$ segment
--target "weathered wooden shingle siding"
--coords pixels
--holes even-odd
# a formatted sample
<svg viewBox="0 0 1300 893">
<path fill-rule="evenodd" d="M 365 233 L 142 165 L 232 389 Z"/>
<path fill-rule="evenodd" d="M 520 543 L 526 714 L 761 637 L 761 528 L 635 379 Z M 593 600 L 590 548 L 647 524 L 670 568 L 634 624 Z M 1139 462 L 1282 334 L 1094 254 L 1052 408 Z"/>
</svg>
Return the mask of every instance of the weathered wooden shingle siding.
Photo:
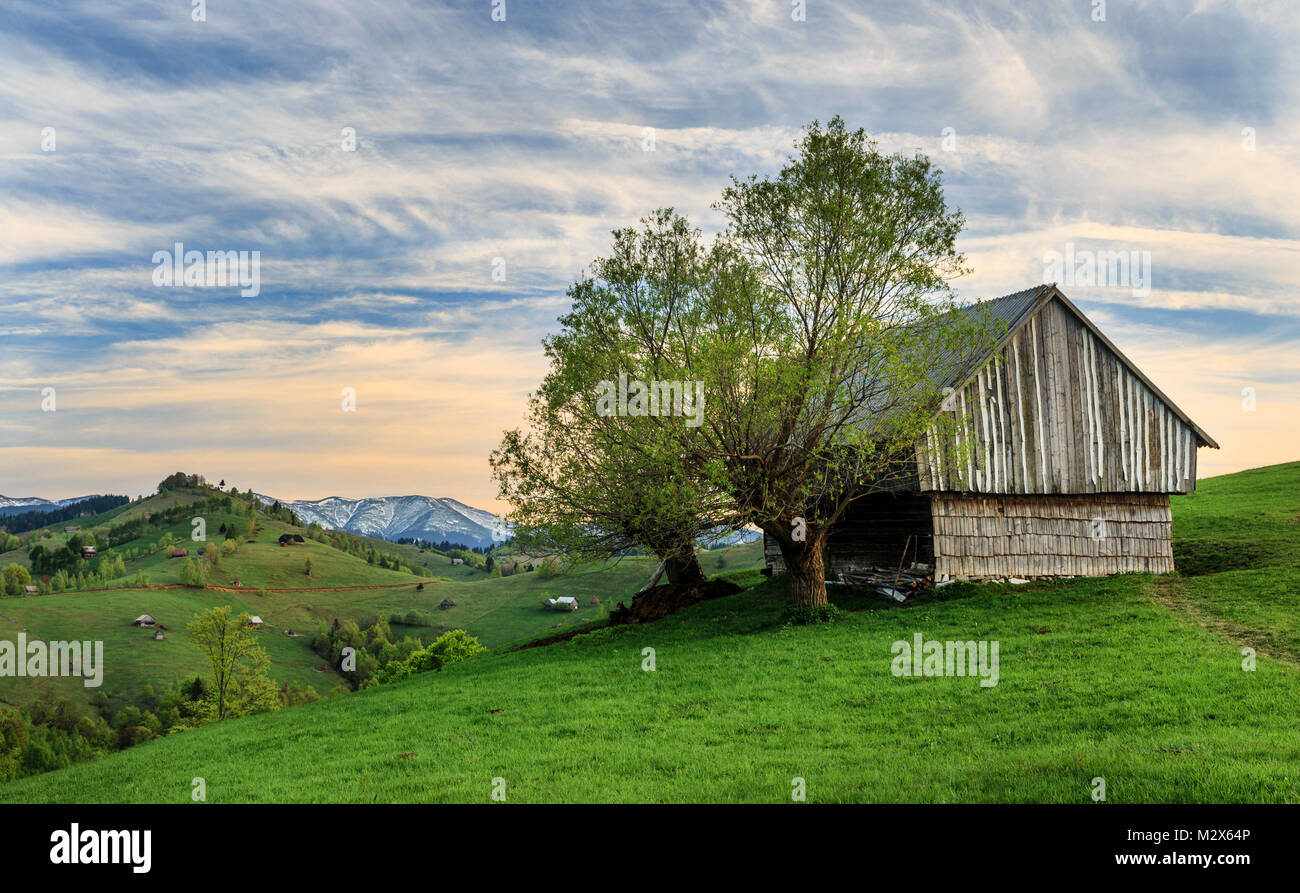
<svg viewBox="0 0 1300 893">
<path fill-rule="evenodd" d="M 1172 573 L 1170 504 L 1168 494 L 1128 493 L 1046 496 L 991 496 L 948 493 L 932 493 L 934 567 L 937 576 L 974 578 L 1097 575 L 1131 572 Z"/>
<path fill-rule="evenodd" d="M 937 426 L 917 444 L 917 465 L 923 490 L 985 493 L 1046 494 L 1126 492 L 1185 493 L 1195 489 L 1197 433 L 1059 300 L 1053 297 L 1008 338 L 991 359 L 953 393 L 949 404 L 959 423 L 956 433 L 942 439 Z"/>
</svg>

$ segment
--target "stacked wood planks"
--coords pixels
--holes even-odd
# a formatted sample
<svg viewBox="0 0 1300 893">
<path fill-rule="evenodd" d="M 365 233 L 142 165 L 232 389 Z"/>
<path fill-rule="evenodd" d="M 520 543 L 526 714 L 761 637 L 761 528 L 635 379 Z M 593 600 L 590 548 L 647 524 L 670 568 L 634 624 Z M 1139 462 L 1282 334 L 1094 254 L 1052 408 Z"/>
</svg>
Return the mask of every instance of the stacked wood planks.
<svg viewBox="0 0 1300 893">
<path fill-rule="evenodd" d="M 933 582 L 933 575 L 930 565 L 919 563 L 901 568 L 874 567 L 854 572 L 840 572 L 839 577 L 841 582 L 848 586 L 858 588 L 870 588 L 881 594 L 901 602 L 930 588 Z"/>
</svg>

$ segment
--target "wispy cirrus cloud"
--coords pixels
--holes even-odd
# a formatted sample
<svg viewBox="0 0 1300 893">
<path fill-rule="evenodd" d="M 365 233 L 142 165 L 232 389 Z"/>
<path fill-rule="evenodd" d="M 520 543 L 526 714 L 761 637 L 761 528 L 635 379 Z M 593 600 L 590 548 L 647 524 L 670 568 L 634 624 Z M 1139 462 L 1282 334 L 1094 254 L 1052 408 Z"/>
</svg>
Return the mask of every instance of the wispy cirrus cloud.
<svg viewBox="0 0 1300 893">
<path fill-rule="evenodd" d="M 9 2 L 0 13 L 0 195 L 0 487 L 56 497 L 103 489 L 143 491 L 175 465 L 289 497 L 419 491 L 494 506 L 485 457 L 545 368 L 539 341 L 564 308 L 564 288 L 607 244 L 609 230 L 671 205 L 712 231 L 722 224 L 711 204 L 730 175 L 776 171 L 804 123 L 838 114 L 872 132 L 888 150 L 930 153 L 944 169 L 949 199 L 969 217 L 963 244 L 975 273 L 956 287 L 969 299 L 1016 290 L 1044 277 L 1043 253 L 1066 245 L 1151 251 L 1154 277 L 1149 295 L 1099 287 L 1066 290 L 1226 448 L 1202 465 L 1220 471 L 1287 457 L 1275 442 L 1299 420 L 1294 352 L 1300 316 L 1294 293 L 1300 235 L 1297 21 L 1284 2 L 1110 2 L 1106 22 L 1092 21 L 1092 3 L 807 3 L 807 22 L 793 22 L 787 2 L 567 3 L 509 0 L 506 22 L 491 21 L 491 4 L 305 2 L 207 4 L 207 21 L 193 22 L 188 2 L 148 3 Z M 154 288 L 151 256 L 179 241 L 191 248 L 260 250 L 262 294 L 245 299 L 234 289 Z M 39 413 L 40 388 L 58 388 L 59 413 Z M 341 413 L 338 394 L 356 386 L 361 412 Z M 1242 387 L 1262 393 L 1255 413 L 1240 411 Z"/>
</svg>

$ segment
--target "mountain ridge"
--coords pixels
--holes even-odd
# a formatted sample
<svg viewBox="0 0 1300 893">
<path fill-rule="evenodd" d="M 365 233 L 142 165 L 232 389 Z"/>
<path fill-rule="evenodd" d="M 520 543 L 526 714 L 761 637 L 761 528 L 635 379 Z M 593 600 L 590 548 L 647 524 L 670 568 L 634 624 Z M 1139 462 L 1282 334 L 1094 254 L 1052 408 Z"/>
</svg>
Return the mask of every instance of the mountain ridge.
<svg viewBox="0 0 1300 893">
<path fill-rule="evenodd" d="M 497 515 L 474 507 L 450 497 L 430 497 L 418 495 L 366 497 L 356 498 L 329 496 L 315 500 L 285 500 L 255 492 L 256 497 L 266 504 L 278 503 L 292 510 L 304 524 L 315 522 L 328 529 L 336 529 L 392 541 L 410 538 L 439 542 L 445 540 L 470 546 L 486 547 L 503 540 L 508 536 L 506 522 Z"/>
<path fill-rule="evenodd" d="M 0 514 L 18 514 L 23 512 L 49 510 L 63 508 L 73 504 L 91 499 L 103 494 L 91 494 L 83 496 L 58 500 L 51 500 L 38 497 L 10 497 L 0 494 Z"/>
</svg>

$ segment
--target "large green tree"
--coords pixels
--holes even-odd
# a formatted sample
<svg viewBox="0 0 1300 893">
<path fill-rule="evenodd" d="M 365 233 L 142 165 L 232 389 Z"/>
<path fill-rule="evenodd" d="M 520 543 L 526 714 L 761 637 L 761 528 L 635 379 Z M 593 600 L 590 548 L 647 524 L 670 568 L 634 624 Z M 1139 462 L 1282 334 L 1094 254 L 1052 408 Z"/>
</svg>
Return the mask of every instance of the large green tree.
<svg viewBox="0 0 1300 893">
<path fill-rule="evenodd" d="M 616 231 L 611 259 L 597 264 L 597 277 L 570 290 L 575 305 L 560 335 L 547 342 L 554 366 L 540 393 L 547 412 L 564 406 L 566 414 L 544 422 L 536 458 L 551 470 L 541 476 L 553 490 L 576 485 L 593 504 L 590 514 L 626 510 L 650 527 L 675 518 L 724 517 L 729 524 L 756 523 L 779 545 L 787 567 L 792 602 L 805 607 L 826 604 L 824 549 L 828 537 L 854 500 L 904 484 L 915 474 L 915 444 L 927 431 L 956 422 L 940 411 L 945 373 L 990 335 L 987 326 L 953 310 L 949 280 L 965 271 L 955 243 L 964 219 L 946 206 L 939 173 L 926 157 L 883 154 L 862 130 L 851 131 L 837 118 L 808 127 L 790 160 L 775 176 L 734 180 L 717 205 L 727 218 L 727 229 L 707 247 L 687 222 L 665 210 L 647 220 L 641 232 Z M 660 415 L 598 423 L 577 397 L 624 369 L 637 377 L 702 382 L 708 396 L 698 426 Z M 649 482 L 631 502 L 613 481 Z M 601 479 L 610 481 L 607 494 L 597 491 Z M 611 517 L 601 529 L 616 529 Z"/>
<path fill-rule="evenodd" d="M 758 277 L 753 287 L 718 287 L 700 313 L 695 371 L 710 386 L 710 407 L 702 436 L 681 442 L 720 475 L 714 479 L 779 546 L 788 569 L 791 599 L 800 606 L 826 603 L 824 548 L 829 534 L 855 499 L 904 483 L 915 471 L 915 443 L 933 426 L 953 423 L 939 413 L 946 362 L 958 362 L 990 335 L 985 325 L 953 310 L 949 281 L 966 270 L 954 243 L 964 224 L 962 215 L 946 206 L 939 173 L 926 157 L 882 153 L 862 130 L 851 131 L 838 116 L 824 127 L 814 122 L 797 144 L 797 152 L 775 177 L 734 179 L 718 204 L 729 222 L 723 238 Z"/>
<path fill-rule="evenodd" d="M 695 549 L 701 538 L 733 526 L 737 517 L 727 493 L 712 485 L 702 468 L 691 467 L 677 440 L 691 413 L 701 411 L 678 388 L 665 403 L 657 389 L 654 393 L 655 413 L 643 401 L 638 414 L 635 390 L 621 396 L 634 410 L 620 414 L 615 390 L 633 382 L 680 382 L 690 377 L 692 347 L 677 322 L 694 302 L 709 265 L 697 231 L 670 211 L 659 211 L 639 227 L 615 230 L 610 253 L 593 261 L 591 275 L 570 287 L 571 311 L 561 318 L 561 332 L 543 342 L 552 369 L 529 400 L 526 430 L 508 431 L 491 461 L 502 499 L 514 506 L 510 516 L 520 548 L 584 558 L 608 557 L 629 549 L 646 548 L 662 559 L 670 582 L 686 583 L 704 580 Z"/>
</svg>

